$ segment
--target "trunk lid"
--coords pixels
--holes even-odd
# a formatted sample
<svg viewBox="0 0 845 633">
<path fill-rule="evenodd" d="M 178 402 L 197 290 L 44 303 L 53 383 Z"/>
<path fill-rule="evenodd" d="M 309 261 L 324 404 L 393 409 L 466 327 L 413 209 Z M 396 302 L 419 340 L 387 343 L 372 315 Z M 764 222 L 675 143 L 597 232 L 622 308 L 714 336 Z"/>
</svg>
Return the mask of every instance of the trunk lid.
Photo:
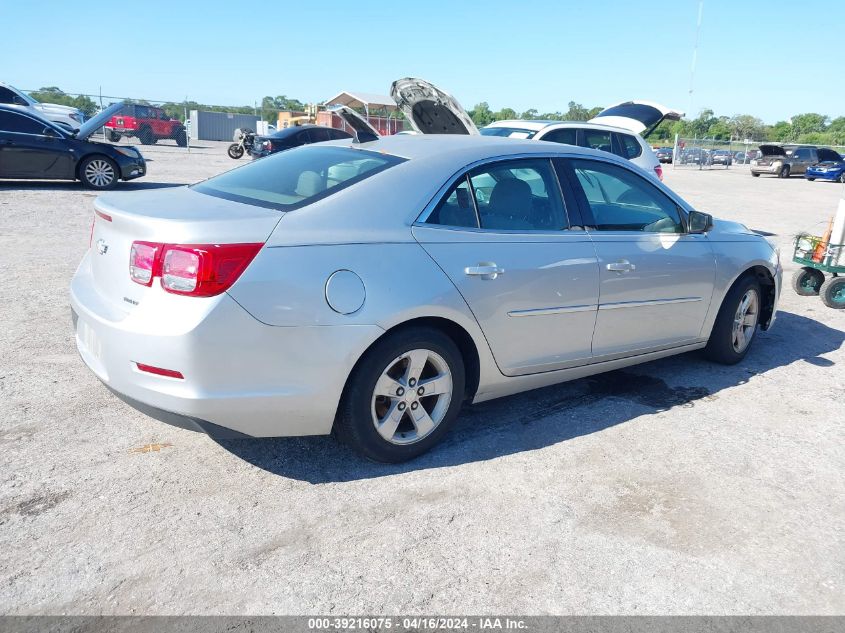
<svg viewBox="0 0 845 633">
<path fill-rule="evenodd" d="M 91 243 L 91 264 L 95 287 L 100 295 L 124 314 L 131 312 L 151 292 L 160 290 L 158 278 L 151 287 L 144 286 L 131 280 L 129 272 L 130 251 L 133 241 L 142 241 L 173 244 L 216 244 L 265 242 L 282 216 L 283 212 L 226 200 L 199 193 L 187 187 L 144 192 L 116 193 L 101 196 L 94 201 L 95 215 Z"/>
<path fill-rule="evenodd" d="M 337 105 L 329 108 L 329 111 L 341 117 L 347 125 L 353 129 L 356 143 L 363 143 L 377 140 L 381 137 L 376 129 L 363 117 L 357 112 L 350 107 L 345 105 Z"/>
<path fill-rule="evenodd" d="M 652 131 L 664 120 L 678 121 L 684 116 L 683 112 L 676 111 L 657 103 L 649 101 L 632 100 L 609 106 L 593 118 L 589 122 L 627 129 L 642 136 L 646 136 Z"/>
<path fill-rule="evenodd" d="M 480 134 L 472 120 L 456 99 L 427 81 L 422 79 L 408 77 L 394 81 L 391 87 L 390 94 L 414 130 L 422 134 Z"/>
</svg>

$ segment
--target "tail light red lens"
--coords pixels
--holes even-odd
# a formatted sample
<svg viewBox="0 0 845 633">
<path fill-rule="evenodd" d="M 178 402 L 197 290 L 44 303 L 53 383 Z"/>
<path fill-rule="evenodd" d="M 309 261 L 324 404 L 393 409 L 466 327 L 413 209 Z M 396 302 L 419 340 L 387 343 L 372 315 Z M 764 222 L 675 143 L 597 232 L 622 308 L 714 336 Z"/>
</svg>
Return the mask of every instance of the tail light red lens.
<svg viewBox="0 0 845 633">
<path fill-rule="evenodd" d="M 147 286 L 151 285 L 154 277 L 158 275 L 158 266 L 159 254 L 163 245 L 158 243 L 137 241 L 132 244 L 130 255 L 130 262 L 129 269 L 131 279 L 135 282 Z"/>
<path fill-rule="evenodd" d="M 130 258 L 130 277 L 139 284 L 150 286 L 154 277 L 160 277 L 162 287 L 170 293 L 192 296 L 215 296 L 227 290 L 233 284 L 255 257 L 263 245 L 259 243 L 235 244 L 175 245 L 144 242 L 133 242 Z"/>
<path fill-rule="evenodd" d="M 654 169 L 660 181 L 663 181 L 663 171 L 662 166 L 658 164 L 658 165 L 654 167 Z"/>
<path fill-rule="evenodd" d="M 139 371 L 161 376 L 180 379 L 184 379 L 183 374 L 179 371 L 162 368 L 135 362 L 135 364 Z"/>
</svg>

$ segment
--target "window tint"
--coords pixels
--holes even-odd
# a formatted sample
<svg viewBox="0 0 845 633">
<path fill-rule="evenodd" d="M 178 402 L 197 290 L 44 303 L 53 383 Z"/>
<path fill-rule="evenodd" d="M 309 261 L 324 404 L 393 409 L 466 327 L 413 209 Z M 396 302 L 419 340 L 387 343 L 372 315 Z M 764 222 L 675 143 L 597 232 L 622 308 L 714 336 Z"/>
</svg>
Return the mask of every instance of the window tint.
<svg viewBox="0 0 845 633">
<path fill-rule="evenodd" d="M 577 145 L 577 130 L 573 128 L 563 128 L 559 129 L 553 130 L 543 136 L 541 140 L 566 144 Z"/>
<path fill-rule="evenodd" d="M 473 201 L 467 178 L 465 177 L 457 181 L 428 219 L 426 223 L 459 227 L 478 228 L 477 218 Z"/>
<path fill-rule="evenodd" d="M 611 132 L 607 131 L 590 129 L 583 129 L 583 135 L 584 141 L 582 145 L 589 148 L 596 149 L 608 152 L 612 152 Z"/>
<path fill-rule="evenodd" d="M 330 135 L 328 129 L 324 128 L 312 128 L 308 130 L 309 136 L 312 143 L 321 142 L 330 140 Z"/>
<path fill-rule="evenodd" d="M 507 137 L 523 139 L 530 139 L 534 137 L 537 131 L 523 128 L 507 127 L 486 127 L 479 131 L 481 135 L 488 136 L 492 136 Z"/>
<path fill-rule="evenodd" d="M 593 216 L 593 223 L 598 231 L 636 231 L 670 233 L 682 233 L 683 228 L 677 206 L 672 200 L 643 178 L 625 168 L 597 161 L 573 160 L 571 162 Z"/>
<path fill-rule="evenodd" d="M 482 229 L 505 230 L 560 230 L 567 227 L 566 217 L 556 177 L 547 159 L 511 161 L 481 167 L 469 173 Z"/>
<path fill-rule="evenodd" d="M 243 167 L 232 170 L 193 186 L 197 192 L 239 202 L 286 211 L 302 207 L 404 161 L 404 159 L 386 154 L 340 147 L 324 146 L 305 146 L 272 155 Z"/>
<path fill-rule="evenodd" d="M 805 160 L 810 158 L 812 154 L 812 150 L 808 148 L 800 148 L 795 150 L 793 157 L 797 159 Z"/>
<path fill-rule="evenodd" d="M 4 112 L 0 112 L 0 130 L 10 132 L 43 135 L 46 125 L 43 123 L 17 113 Z"/>
<path fill-rule="evenodd" d="M 336 129 L 332 129 L 330 132 L 330 136 L 332 140 L 338 140 L 350 138 L 349 134 L 341 130 Z"/>
<path fill-rule="evenodd" d="M 15 103 L 15 98 L 17 95 L 10 90 L 4 87 L 0 87 L 0 103 L 5 104 L 11 104 Z"/>
<path fill-rule="evenodd" d="M 633 136 L 626 134 L 618 133 L 617 136 L 621 150 L 621 154 L 623 158 L 632 159 L 641 155 L 642 151 L 641 145 Z"/>
</svg>

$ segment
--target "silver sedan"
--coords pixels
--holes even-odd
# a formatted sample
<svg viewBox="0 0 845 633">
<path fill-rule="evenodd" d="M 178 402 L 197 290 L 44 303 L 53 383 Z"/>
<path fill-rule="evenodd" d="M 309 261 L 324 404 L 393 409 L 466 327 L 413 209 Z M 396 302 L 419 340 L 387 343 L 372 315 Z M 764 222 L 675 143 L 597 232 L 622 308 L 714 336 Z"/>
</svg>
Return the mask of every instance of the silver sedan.
<svg viewBox="0 0 845 633">
<path fill-rule="evenodd" d="M 736 223 L 712 220 L 629 162 L 604 152 L 543 142 L 460 135 L 400 136 L 364 142 L 344 141 L 312 145 L 280 153 L 186 188 L 104 195 L 96 200 L 91 245 L 71 283 L 77 346 L 85 363 L 115 394 L 157 418 L 219 437 L 258 437 L 327 434 L 331 431 L 369 459 L 395 463 L 421 455 L 445 437 L 465 401 L 478 402 L 701 348 L 715 362 L 736 363 L 745 356 L 757 330 L 773 325 L 781 283 L 778 252 L 761 236 Z"/>
</svg>

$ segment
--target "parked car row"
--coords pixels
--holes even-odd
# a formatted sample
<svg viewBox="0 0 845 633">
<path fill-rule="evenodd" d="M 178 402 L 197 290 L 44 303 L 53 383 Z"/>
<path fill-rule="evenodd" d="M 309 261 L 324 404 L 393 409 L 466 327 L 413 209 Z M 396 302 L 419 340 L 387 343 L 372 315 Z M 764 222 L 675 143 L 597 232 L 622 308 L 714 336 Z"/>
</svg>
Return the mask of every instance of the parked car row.
<svg viewBox="0 0 845 633">
<path fill-rule="evenodd" d="M 813 171 L 809 177 L 810 180 L 820 177 L 812 174 L 826 174 L 836 172 L 835 165 L 843 160 L 837 152 L 828 148 L 818 147 L 809 145 L 773 144 L 764 144 L 759 147 L 762 155 L 751 162 L 751 174 L 755 177 L 765 174 L 775 175 L 779 178 L 787 178 L 793 175 L 802 175 L 812 168 Z M 814 168 L 822 163 L 826 164 L 823 171 Z M 834 168 L 830 173 L 828 168 Z"/>
</svg>

